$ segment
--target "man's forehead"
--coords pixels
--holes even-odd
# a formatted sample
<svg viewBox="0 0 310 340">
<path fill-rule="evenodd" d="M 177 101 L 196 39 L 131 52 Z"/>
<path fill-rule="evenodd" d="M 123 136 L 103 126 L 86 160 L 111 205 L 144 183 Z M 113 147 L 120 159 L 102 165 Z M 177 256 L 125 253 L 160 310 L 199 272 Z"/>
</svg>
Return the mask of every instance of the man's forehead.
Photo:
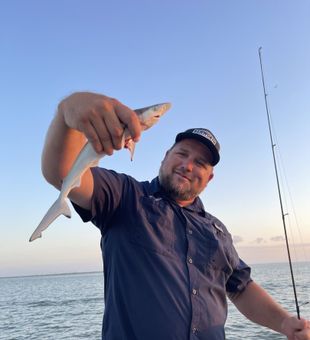
<svg viewBox="0 0 310 340">
<path fill-rule="evenodd" d="M 184 139 L 176 143 L 175 146 L 178 150 L 182 150 L 182 149 L 193 152 L 197 152 L 201 157 L 206 159 L 208 161 L 212 160 L 212 156 L 211 152 L 207 146 L 206 146 L 202 143 L 194 139 L 193 139 L 187 138 L 189 139 Z"/>
</svg>

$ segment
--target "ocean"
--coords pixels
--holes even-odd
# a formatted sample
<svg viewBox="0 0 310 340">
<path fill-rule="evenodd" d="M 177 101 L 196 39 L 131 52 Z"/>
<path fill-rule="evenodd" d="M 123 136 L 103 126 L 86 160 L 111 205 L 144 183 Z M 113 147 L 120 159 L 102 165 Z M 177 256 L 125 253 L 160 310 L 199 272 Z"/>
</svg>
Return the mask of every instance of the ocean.
<svg viewBox="0 0 310 340">
<path fill-rule="evenodd" d="M 100 339 L 102 318 L 104 309 L 103 302 L 103 282 L 102 273 L 80 273 L 76 274 L 67 274 L 4 278 L 0 278 L 0 339 L 11 340 L 30 340 L 95 339 Z M 252 265 L 253 278 L 259 283 L 280 303 L 296 315 L 289 269 L 288 264 L 282 263 L 280 264 L 266 264 Z M 231 340 L 285 339 L 285 337 L 254 324 L 244 318 L 230 302 L 228 308 L 229 312 L 226 327 L 226 339 Z M 310 301 L 310 263 L 296 263 L 293 268 L 296 275 L 297 289 L 302 318 L 310 319 L 310 304 L 306 303 Z"/>
</svg>

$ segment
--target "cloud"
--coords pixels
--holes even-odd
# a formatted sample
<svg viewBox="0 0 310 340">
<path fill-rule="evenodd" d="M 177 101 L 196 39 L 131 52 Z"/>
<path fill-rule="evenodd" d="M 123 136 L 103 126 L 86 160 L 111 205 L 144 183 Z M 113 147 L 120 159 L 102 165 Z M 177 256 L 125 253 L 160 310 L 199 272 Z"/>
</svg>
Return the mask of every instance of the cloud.
<svg viewBox="0 0 310 340">
<path fill-rule="evenodd" d="M 284 241 L 284 237 L 280 235 L 281 236 L 275 236 L 270 238 L 270 240 L 276 242 L 280 242 Z"/>
<path fill-rule="evenodd" d="M 234 234 L 233 239 L 234 244 L 240 243 L 243 242 L 243 238 L 240 236 L 235 235 Z"/>
<path fill-rule="evenodd" d="M 257 238 L 252 242 L 258 244 L 266 243 L 266 240 L 260 237 L 258 238 Z"/>
</svg>

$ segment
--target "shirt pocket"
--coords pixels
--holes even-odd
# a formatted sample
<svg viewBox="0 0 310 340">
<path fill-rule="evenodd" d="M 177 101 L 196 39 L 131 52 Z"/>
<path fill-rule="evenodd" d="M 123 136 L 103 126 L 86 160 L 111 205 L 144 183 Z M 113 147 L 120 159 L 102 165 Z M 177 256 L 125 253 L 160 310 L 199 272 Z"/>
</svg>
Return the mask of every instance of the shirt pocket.
<svg viewBox="0 0 310 340">
<path fill-rule="evenodd" d="M 147 251 L 171 257 L 173 248 L 173 238 L 174 240 L 171 224 L 171 212 L 168 204 L 163 199 L 152 197 L 144 197 L 140 198 L 140 209 L 133 224 L 133 227 L 131 231 L 131 239 L 132 243 L 143 248 Z"/>
<path fill-rule="evenodd" d="M 225 245 L 226 244 L 225 239 L 226 235 L 224 234 L 214 238 L 207 238 L 205 251 L 204 266 L 204 270 L 207 275 L 212 277 L 218 282 L 225 285 L 229 278 L 232 273 L 232 267 L 230 261 L 230 257 L 228 253 L 228 250 Z"/>
</svg>

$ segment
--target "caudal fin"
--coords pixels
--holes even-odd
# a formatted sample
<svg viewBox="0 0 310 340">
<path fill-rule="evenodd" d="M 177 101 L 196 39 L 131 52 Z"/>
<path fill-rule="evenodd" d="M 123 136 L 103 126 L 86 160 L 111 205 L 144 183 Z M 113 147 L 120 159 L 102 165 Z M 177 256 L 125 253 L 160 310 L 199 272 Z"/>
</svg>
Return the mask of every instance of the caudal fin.
<svg viewBox="0 0 310 340">
<path fill-rule="evenodd" d="M 42 231 L 48 228 L 48 227 L 58 216 L 63 215 L 69 218 L 71 217 L 71 212 L 69 207 L 65 200 L 58 198 L 50 208 L 45 215 L 40 223 L 31 236 L 29 240 L 29 242 L 33 241 L 38 238 L 43 236 L 42 235 Z"/>
</svg>

